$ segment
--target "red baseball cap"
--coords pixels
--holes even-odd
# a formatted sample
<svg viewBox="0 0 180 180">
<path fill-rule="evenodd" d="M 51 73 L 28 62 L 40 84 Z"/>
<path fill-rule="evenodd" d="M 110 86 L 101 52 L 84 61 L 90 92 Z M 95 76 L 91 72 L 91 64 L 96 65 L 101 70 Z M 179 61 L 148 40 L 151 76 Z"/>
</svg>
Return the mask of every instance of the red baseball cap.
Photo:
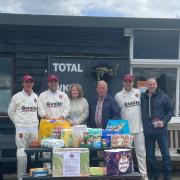
<svg viewBox="0 0 180 180">
<path fill-rule="evenodd" d="M 51 74 L 53 75 L 49 75 L 48 77 L 48 81 L 50 81 L 54 80 L 59 81 L 59 80 L 58 76 Z"/>
<path fill-rule="evenodd" d="M 28 75 L 24 75 L 23 78 L 23 82 L 25 82 L 30 81 L 28 80 L 34 81 L 32 77 L 33 76 Z"/>
<path fill-rule="evenodd" d="M 133 81 L 134 80 L 134 76 L 129 74 L 125 75 L 124 74 L 123 80 L 126 81 L 126 80 Z"/>
</svg>

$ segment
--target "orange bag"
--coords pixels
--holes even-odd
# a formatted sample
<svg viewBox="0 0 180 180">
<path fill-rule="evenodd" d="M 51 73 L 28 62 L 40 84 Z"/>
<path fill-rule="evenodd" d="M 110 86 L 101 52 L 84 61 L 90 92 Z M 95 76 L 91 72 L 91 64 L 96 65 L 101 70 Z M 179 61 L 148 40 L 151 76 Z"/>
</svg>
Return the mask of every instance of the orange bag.
<svg viewBox="0 0 180 180">
<path fill-rule="evenodd" d="M 60 138 L 61 130 L 62 129 L 66 129 L 71 128 L 70 122 L 68 120 L 62 119 L 64 120 L 60 119 L 61 120 L 53 119 L 42 119 L 40 120 L 39 133 L 39 139 L 41 139 L 51 137 Z"/>
</svg>

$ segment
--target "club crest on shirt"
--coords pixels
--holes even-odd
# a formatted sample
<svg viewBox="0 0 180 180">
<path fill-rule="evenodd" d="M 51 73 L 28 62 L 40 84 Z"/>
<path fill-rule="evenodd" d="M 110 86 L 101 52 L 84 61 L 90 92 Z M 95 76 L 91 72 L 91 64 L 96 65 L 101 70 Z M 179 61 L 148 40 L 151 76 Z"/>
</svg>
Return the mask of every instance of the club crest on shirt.
<svg viewBox="0 0 180 180">
<path fill-rule="evenodd" d="M 135 96 L 138 97 L 139 97 L 138 93 L 136 93 Z"/>
<path fill-rule="evenodd" d="M 35 97 L 34 99 L 34 103 L 37 103 L 37 99 Z"/>
<path fill-rule="evenodd" d="M 62 99 L 64 97 L 61 95 L 59 95 L 59 98 Z"/>
</svg>

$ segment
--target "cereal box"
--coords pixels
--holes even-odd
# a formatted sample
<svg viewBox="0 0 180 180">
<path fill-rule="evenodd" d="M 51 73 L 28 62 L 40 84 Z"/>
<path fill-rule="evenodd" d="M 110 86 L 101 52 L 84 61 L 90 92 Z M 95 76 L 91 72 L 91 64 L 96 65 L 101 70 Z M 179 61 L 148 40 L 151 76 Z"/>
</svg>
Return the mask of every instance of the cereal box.
<svg viewBox="0 0 180 180">
<path fill-rule="evenodd" d="M 87 132 L 87 126 L 85 125 L 75 125 L 77 126 L 73 126 L 72 129 L 73 143 L 73 147 L 80 147 L 80 145 L 83 140 L 84 136 L 84 132 Z"/>
<path fill-rule="evenodd" d="M 128 124 L 128 120 L 109 120 L 107 124 L 106 129 L 112 131 L 116 131 L 120 133 L 121 134 L 130 134 L 129 126 Z"/>
<path fill-rule="evenodd" d="M 111 147 L 117 147 L 130 148 L 132 144 L 132 139 L 130 134 L 112 134 L 111 139 Z"/>
</svg>

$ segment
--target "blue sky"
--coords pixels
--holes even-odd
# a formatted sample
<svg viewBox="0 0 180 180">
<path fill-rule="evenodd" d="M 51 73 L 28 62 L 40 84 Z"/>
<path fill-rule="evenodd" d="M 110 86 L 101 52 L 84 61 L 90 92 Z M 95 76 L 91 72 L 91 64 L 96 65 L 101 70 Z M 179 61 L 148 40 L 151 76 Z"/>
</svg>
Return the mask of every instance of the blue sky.
<svg viewBox="0 0 180 180">
<path fill-rule="evenodd" d="M 42 14 L 57 15 L 92 16 L 106 16 L 123 17 L 121 16 L 128 17 L 141 17 L 164 18 L 180 18 L 180 0 L 0 0 L 0 12 L 3 13 L 31 14 Z"/>
</svg>

